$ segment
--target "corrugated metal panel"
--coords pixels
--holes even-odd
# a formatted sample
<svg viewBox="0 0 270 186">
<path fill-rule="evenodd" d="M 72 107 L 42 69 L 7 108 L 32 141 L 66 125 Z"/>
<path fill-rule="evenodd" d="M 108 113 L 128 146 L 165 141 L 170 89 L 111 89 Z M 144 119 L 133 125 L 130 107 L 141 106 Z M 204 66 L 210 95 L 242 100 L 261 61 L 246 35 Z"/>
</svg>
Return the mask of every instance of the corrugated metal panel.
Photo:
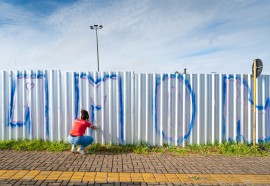
<svg viewBox="0 0 270 186">
<path fill-rule="evenodd" d="M 147 143 L 153 145 L 161 145 L 165 143 L 172 145 L 199 144 L 227 141 L 252 141 L 253 111 L 253 81 L 251 75 L 225 74 L 138 74 L 131 72 L 73 72 L 51 71 L 0 71 L 0 94 L 1 100 L 0 125 L 1 135 L 0 140 L 11 139 L 42 139 L 54 141 L 66 140 L 75 118 L 79 117 L 79 113 L 82 108 L 89 111 L 92 122 L 100 128 L 100 132 L 89 130 L 86 135 L 92 135 L 97 143 L 130 144 Z M 270 141 L 270 75 L 262 75 L 257 80 L 257 141 Z"/>
</svg>

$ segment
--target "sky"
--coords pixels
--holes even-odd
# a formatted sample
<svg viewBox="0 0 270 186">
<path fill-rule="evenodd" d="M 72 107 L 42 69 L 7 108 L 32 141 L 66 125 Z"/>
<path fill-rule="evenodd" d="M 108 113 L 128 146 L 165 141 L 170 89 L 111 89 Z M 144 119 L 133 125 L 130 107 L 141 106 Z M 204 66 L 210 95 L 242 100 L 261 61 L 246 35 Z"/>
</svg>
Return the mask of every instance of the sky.
<svg viewBox="0 0 270 186">
<path fill-rule="evenodd" d="M 270 0 L 264 0 L 137 0 L 16 0 L 0 0 L 0 70 L 51 70 L 74 71 L 97 71 L 97 53 L 96 32 L 90 29 L 90 25 L 103 25 L 102 29 L 98 30 L 98 42 L 100 71 L 104 72 L 115 71 L 133 71 L 137 73 L 169 73 L 182 72 L 187 68 L 187 73 L 198 74 L 208 73 L 229 74 L 251 74 L 253 60 L 259 58 L 264 64 L 262 74 L 270 74 Z"/>
</svg>

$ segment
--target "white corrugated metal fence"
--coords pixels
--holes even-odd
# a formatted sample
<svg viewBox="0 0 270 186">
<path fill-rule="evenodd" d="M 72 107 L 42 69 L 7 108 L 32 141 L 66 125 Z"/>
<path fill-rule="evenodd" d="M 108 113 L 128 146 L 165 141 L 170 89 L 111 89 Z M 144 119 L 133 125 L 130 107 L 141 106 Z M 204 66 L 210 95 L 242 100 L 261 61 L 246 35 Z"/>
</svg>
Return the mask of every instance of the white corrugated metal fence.
<svg viewBox="0 0 270 186">
<path fill-rule="evenodd" d="M 253 78 L 249 75 L 227 74 L 138 74 L 131 72 L 74 72 L 52 71 L 0 71 L 0 95 L 1 99 L 0 126 L 0 140 L 13 139 L 44 139 L 54 141 L 66 140 L 75 118 L 79 117 L 80 109 L 89 110 L 91 121 L 101 129 L 99 132 L 88 130 L 86 134 L 94 136 L 95 140 L 100 143 L 129 144 L 147 143 L 153 145 L 167 144 L 184 146 L 185 143 L 198 144 L 219 142 L 231 140 L 252 142 L 253 112 Z M 257 80 L 257 141 L 270 141 L 270 75 L 262 75 Z"/>
</svg>

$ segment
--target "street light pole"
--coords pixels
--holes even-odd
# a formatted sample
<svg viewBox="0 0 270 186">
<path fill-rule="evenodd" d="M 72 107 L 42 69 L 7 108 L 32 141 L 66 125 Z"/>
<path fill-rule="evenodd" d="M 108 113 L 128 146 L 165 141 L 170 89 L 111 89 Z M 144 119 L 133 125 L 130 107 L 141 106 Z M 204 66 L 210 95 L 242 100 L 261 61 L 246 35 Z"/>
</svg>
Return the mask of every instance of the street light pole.
<svg viewBox="0 0 270 186">
<path fill-rule="evenodd" d="M 98 73 L 99 71 L 99 57 L 98 42 L 98 36 L 97 31 L 98 29 L 102 29 L 104 27 L 101 25 L 93 25 L 95 26 L 90 26 L 90 30 L 91 29 L 96 31 L 96 36 L 97 50 L 97 59 Z"/>
</svg>

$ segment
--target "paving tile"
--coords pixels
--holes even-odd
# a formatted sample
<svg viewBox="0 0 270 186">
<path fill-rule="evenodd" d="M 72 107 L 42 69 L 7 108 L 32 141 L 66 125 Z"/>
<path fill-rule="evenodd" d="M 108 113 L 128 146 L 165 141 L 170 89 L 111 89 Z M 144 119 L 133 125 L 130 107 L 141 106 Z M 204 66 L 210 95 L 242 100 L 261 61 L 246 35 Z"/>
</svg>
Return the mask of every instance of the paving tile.
<svg viewBox="0 0 270 186">
<path fill-rule="evenodd" d="M 179 184 L 183 185 L 188 184 L 200 185 L 207 184 L 216 184 L 220 185 L 225 184 L 260 184 L 265 185 L 270 184 L 270 158 L 258 157 L 237 157 L 215 156 L 181 156 L 159 155 L 137 155 L 133 154 L 113 155 L 92 155 L 82 156 L 68 152 L 55 153 L 45 152 L 22 152 L 3 150 L 0 154 L 0 184 L 5 184 L 22 185 L 35 183 L 35 185 L 44 185 L 53 184 L 58 185 L 87 184 L 105 184 L 122 185 L 122 183 L 128 185 L 134 185 L 138 184 L 145 185 L 175 185 Z"/>
</svg>

